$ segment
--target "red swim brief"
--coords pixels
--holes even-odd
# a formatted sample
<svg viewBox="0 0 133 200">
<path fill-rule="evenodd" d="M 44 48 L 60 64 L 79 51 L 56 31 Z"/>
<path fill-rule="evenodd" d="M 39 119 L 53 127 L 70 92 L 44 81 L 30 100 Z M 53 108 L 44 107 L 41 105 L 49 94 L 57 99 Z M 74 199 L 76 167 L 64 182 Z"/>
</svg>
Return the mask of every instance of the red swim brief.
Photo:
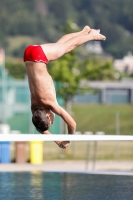
<svg viewBox="0 0 133 200">
<path fill-rule="evenodd" d="M 38 62 L 42 62 L 46 64 L 48 64 L 48 60 L 44 52 L 43 51 L 41 46 L 39 45 L 32 45 L 28 46 L 25 50 L 24 55 L 24 62 L 27 61 Z"/>
</svg>

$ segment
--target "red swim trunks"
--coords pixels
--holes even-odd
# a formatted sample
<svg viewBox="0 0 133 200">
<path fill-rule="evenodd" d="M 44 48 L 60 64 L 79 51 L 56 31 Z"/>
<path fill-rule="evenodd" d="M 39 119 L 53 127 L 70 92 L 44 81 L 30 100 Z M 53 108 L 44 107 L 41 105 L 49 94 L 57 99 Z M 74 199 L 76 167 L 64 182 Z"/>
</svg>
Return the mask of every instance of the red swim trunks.
<svg viewBox="0 0 133 200">
<path fill-rule="evenodd" d="M 24 62 L 27 61 L 38 62 L 42 62 L 46 64 L 48 64 L 48 60 L 44 52 L 43 51 L 41 46 L 39 45 L 32 45 L 28 46 L 25 50 L 24 55 Z"/>
</svg>

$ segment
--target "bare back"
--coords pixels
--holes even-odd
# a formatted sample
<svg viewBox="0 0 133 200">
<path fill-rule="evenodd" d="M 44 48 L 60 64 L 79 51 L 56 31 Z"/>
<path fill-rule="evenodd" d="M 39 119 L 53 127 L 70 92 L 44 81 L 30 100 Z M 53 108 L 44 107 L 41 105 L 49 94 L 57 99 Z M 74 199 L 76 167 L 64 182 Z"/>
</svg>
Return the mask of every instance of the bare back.
<svg viewBox="0 0 133 200">
<path fill-rule="evenodd" d="M 50 102 L 57 102 L 56 99 L 56 94 L 54 84 L 52 78 L 49 74 L 47 70 L 47 67 L 45 63 L 41 63 L 29 61 L 27 61 L 25 62 L 27 74 L 28 76 L 29 86 L 31 94 L 31 106 L 32 110 L 37 109 L 51 108 L 50 107 Z"/>
</svg>

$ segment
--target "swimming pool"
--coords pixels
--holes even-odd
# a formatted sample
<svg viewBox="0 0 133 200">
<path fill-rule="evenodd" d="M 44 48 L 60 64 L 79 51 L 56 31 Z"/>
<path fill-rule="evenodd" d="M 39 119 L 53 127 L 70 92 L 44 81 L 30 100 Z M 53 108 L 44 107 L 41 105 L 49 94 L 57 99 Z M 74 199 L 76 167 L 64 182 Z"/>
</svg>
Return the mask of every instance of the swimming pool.
<svg viewBox="0 0 133 200">
<path fill-rule="evenodd" d="M 133 200 L 133 176 L 123 175 L 122 176 L 118 175 L 108 175 L 96 174 L 82 173 L 60 172 L 49 172 L 33 171 L 31 172 L 0 172 L 0 199 L 3 200 L 22 200 L 20 199 L 27 200 Z"/>
</svg>

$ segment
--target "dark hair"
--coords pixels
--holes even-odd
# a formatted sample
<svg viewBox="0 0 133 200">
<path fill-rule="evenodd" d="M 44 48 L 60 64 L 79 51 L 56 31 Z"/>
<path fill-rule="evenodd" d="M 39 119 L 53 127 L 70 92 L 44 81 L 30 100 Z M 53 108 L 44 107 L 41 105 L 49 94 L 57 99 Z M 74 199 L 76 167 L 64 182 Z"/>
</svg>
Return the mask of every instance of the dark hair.
<svg viewBox="0 0 133 200">
<path fill-rule="evenodd" d="M 33 115 L 32 117 L 32 121 L 36 128 L 42 131 L 44 131 L 48 130 L 48 129 L 50 125 L 49 119 L 47 117 L 45 112 L 41 110 L 36 110 Z"/>
</svg>

